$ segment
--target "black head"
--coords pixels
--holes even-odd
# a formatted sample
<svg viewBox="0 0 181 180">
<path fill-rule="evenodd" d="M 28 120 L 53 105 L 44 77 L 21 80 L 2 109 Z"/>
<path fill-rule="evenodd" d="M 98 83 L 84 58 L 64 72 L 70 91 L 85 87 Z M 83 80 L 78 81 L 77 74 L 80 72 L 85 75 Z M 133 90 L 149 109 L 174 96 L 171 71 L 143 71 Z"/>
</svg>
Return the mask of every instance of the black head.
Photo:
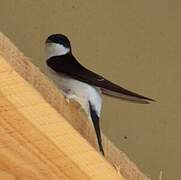
<svg viewBox="0 0 181 180">
<path fill-rule="evenodd" d="M 65 35 L 59 34 L 54 34 L 52 35 L 51 35 L 47 38 L 46 43 L 56 43 L 62 45 L 67 48 L 70 48 L 71 49 L 70 41 L 69 40 Z"/>
</svg>

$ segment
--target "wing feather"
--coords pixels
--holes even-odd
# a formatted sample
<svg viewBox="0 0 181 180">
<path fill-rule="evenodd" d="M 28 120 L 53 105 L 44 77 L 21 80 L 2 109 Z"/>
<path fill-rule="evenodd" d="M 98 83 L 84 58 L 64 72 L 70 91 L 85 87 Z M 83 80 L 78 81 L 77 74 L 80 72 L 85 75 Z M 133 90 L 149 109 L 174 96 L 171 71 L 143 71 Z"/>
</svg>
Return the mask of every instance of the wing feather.
<svg viewBox="0 0 181 180">
<path fill-rule="evenodd" d="M 132 101 L 143 103 L 149 103 L 149 101 L 154 101 L 153 99 L 140 95 L 134 92 L 128 90 L 122 87 L 115 84 L 101 76 L 89 70 L 84 67 L 70 54 L 62 56 L 56 56 L 52 57 L 49 59 L 47 61 L 48 66 L 58 73 L 64 73 L 73 78 L 86 83 L 90 84 L 94 86 L 100 87 L 103 93 L 112 96 L 121 98 Z"/>
</svg>

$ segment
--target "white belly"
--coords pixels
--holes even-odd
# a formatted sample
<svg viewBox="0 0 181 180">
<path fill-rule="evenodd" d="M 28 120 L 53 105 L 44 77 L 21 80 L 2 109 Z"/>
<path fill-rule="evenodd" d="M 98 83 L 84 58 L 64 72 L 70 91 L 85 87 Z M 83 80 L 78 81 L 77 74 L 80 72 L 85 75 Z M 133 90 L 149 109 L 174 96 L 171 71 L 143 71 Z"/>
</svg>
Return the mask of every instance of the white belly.
<svg viewBox="0 0 181 180">
<path fill-rule="evenodd" d="M 100 88 L 95 87 L 88 84 L 71 78 L 62 74 L 59 74 L 54 71 L 48 67 L 47 68 L 46 73 L 50 79 L 52 79 L 58 87 L 59 89 L 63 90 L 67 98 L 72 98 L 76 101 L 80 103 L 80 104 L 90 118 L 89 104 L 89 100 L 96 111 L 99 117 L 100 117 L 101 108 L 102 104 L 101 92 Z"/>
</svg>

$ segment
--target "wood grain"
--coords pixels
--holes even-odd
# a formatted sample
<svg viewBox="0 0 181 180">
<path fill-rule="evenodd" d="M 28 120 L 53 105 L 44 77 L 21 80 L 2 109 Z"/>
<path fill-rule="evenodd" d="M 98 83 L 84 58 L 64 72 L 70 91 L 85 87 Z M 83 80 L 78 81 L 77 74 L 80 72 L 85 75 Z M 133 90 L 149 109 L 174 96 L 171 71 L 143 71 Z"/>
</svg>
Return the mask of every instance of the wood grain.
<svg viewBox="0 0 181 180">
<path fill-rule="evenodd" d="M 65 118 L 49 105 L 37 91 L 13 70 L 11 66 L 0 56 L 0 105 L 0 170 L 0 179 L 22 179 L 42 180 L 49 179 L 54 180 L 58 179 L 69 180 L 74 179 L 78 180 L 95 179 L 123 179 L 93 148 L 80 135 L 65 119 Z"/>
</svg>

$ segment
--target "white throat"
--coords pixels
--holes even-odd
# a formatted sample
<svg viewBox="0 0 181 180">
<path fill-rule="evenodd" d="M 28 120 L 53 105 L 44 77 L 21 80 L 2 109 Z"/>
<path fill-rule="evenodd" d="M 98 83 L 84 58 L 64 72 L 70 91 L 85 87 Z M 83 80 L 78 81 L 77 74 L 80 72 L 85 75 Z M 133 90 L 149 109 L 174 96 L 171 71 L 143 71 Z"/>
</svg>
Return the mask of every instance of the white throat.
<svg viewBox="0 0 181 180">
<path fill-rule="evenodd" d="M 51 57 L 55 56 L 59 56 L 67 54 L 69 51 L 70 53 L 70 49 L 65 47 L 66 46 L 60 45 L 62 44 L 52 43 L 46 43 L 45 49 L 46 53 L 46 58 L 49 59 Z"/>
</svg>

